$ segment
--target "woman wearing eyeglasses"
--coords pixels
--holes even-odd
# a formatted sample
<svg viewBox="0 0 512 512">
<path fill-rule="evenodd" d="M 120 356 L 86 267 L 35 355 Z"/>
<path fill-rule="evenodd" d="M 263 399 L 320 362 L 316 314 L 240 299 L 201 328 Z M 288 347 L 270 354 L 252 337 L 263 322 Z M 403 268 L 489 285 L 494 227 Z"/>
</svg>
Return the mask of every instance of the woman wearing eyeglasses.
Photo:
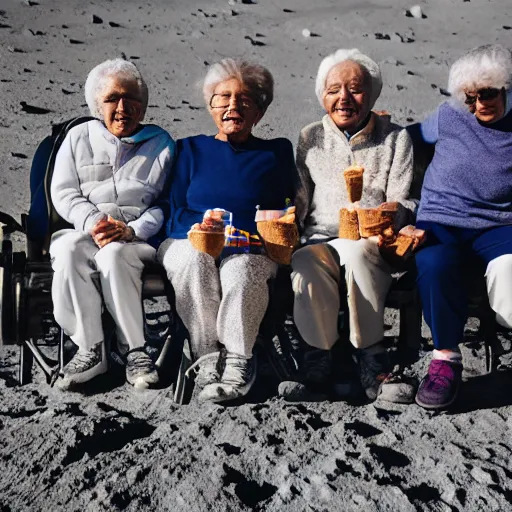
<svg viewBox="0 0 512 512">
<path fill-rule="evenodd" d="M 256 234 L 255 214 L 257 205 L 262 209 L 283 209 L 288 199 L 293 201 L 297 182 L 292 145 L 288 139 L 263 140 L 252 135 L 253 127 L 260 121 L 273 99 L 273 76 L 264 66 L 227 58 L 211 66 L 204 80 L 203 91 L 205 102 L 216 126 L 216 134 L 188 137 L 177 142 L 178 153 L 170 195 L 171 215 L 166 228 L 168 238 L 160 247 L 158 255 L 175 290 L 177 311 L 189 332 L 197 368 L 196 387 L 201 388 L 198 399 L 222 402 L 246 395 L 255 381 L 256 371 L 252 350 L 269 300 L 268 281 L 276 275 L 278 265 L 263 254 L 261 246 L 250 245 L 246 253 L 226 255 L 224 250 L 219 265 L 213 257 L 194 248 L 186 237 L 193 224 L 202 223 L 204 212 L 217 207 L 232 213 L 233 227 L 251 234 Z"/>
<path fill-rule="evenodd" d="M 50 248 L 53 270 L 52 295 L 55 319 L 78 347 L 78 351 L 65 367 L 59 385 L 64 390 L 82 384 L 107 371 L 107 356 L 101 318 L 104 305 L 114 319 L 119 349 L 126 355 L 126 381 L 138 388 L 145 388 L 158 383 L 157 369 L 145 349 L 144 327 L 142 301 L 142 274 L 145 263 L 156 261 L 156 250 L 145 241 L 160 231 L 164 221 L 164 213 L 156 202 L 170 174 L 175 144 L 169 134 L 158 126 L 142 123 L 148 103 L 148 88 L 136 65 L 121 58 L 102 62 L 90 72 L 85 83 L 85 97 L 91 114 L 95 119 L 71 128 L 57 153 L 51 187 L 51 200 L 57 212 L 71 226 L 53 233 Z"/>
<path fill-rule="evenodd" d="M 435 154 L 426 172 L 417 219 L 417 227 L 426 230 L 426 245 L 417 253 L 418 281 L 426 321 L 431 329 L 435 348 L 428 372 L 419 387 L 415 402 L 428 409 L 444 409 L 456 400 L 462 372 L 462 357 L 457 345 L 462 339 L 467 316 L 466 265 L 474 261 L 480 263 L 485 274 L 490 304 L 496 315 L 497 322 L 505 328 L 512 328 L 512 111 L 512 56 L 510 51 L 498 45 L 487 45 L 471 50 L 451 66 L 448 87 L 453 99 L 442 105 L 420 125 L 425 142 L 435 143 Z"/>
</svg>

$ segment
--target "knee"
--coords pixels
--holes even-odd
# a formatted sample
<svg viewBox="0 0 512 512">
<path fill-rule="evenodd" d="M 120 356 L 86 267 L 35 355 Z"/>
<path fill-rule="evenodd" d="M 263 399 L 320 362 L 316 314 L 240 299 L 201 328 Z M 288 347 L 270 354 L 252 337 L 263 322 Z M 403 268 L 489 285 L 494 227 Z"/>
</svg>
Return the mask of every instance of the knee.
<svg viewBox="0 0 512 512">
<path fill-rule="evenodd" d="M 415 257 L 419 277 L 427 276 L 431 279 L 440 278 L 444 277 L 448 273 L 454 271 L 454 265 L 453 258 L 450 254 L 443 250 L 442 246 L 429 247 L 418 252 Z"/>
<path fill-rule="evenodd" d="M 486 278 L 493 280 L 503 276 L 505 281 L 507 276 L 512 276 L 512 254 L 506 254 L 491 260 L 487 267 L 486 272 Z M 507 284 L 509 285 L 511 281 L 507 280 Z"/>
<path fill-rule="evenodd" d="M 106 273 L 117 272 L 121 272 L 132 266 L 137 266 L 137 261 L 131 257 L 130 245 L 116 242 L 111 242 L 99 250 L 94 257 L 98 269 Z M 139 267 L 142 269 L 142 262 Z"/>
<path fill-rule="evenodd" d="M 181 240 L 168 245 L 164 248 L 159 249 L 157 256 L 158 260 L 164 267 L 169 279 L 173 284 L 191 282 L 189 277 L 192 273 L 195 276 L 206 276 L 219 273 L 218 272 L 214 258 L 207 253 L 196 250 L 188 244 L 180 244 Z"/>
<path fill-rule="evenodd" d="M 273 262 L 265 256 L 260 255 L 241 254 L 231 256 L 222 262 L 220 272 L 221 280 L 223 284 L 223 290 L 228 286 L 233 285 L 245 287 L 252 287 L 267 286 L 267 282 L 276 275 L 277 269 L 277 264 Z"/>
<path fill-rule="evenodd" d="M 293 254 L 291 263 L 294 276 L 298 275 L 305 276 L 317 274 L 321 269 L 323 264 L 331 264 L 333 259 L 328 248 L 323 244 L 316 245 L 306 246 L 300 249 Z"/>
<path fill-rule="evenodd" d="M 357 241 L 357 243 L 352 244 L 344 255 L 346 267 L 356 267 L 362 265 L 366 266 L 370 260 L 378 261 L 380 258 L 378 254 L 379 252 L 377 244 L 374 240 L 365 239 L 361 239 Z"/>
<path fill-rule="evenodd" d="M 81 264 L 87 263 L 89 258 L 85 240 L 82 233 L 77 232 L 64 235 L 51 242 L 50 251 L 53 269 L 58 270 L 70 269 L 75 268 Z"/>
</svg>

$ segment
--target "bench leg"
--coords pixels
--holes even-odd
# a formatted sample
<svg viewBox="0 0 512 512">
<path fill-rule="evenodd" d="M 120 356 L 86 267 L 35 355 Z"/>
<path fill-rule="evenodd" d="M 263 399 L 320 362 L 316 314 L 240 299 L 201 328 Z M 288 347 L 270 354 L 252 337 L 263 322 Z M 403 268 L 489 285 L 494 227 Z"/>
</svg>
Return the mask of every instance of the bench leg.
<svg viewBox="0 0 512 512">
<path fill-rule="evenodd" d="M 20 385 L 24 385 L 29 384 L 32 380 L 32 370 L 33 362 L 34 358 L 32 352 L 25 341 L 20 346 L 20 356 L 19 360 L 18 377 Z"/>
<path fill-rule="evenodd" d="M 415 291 L 413 300 L 409 304 L 405 305 L 400 308 L 400 322 L 399 345 L 401 350 L 406 351 L 413 351 L 418 352 L 421 346 L 422 309 L 418 291 L 417 293 Z"/>
<path fill-rule="evenodd" d="M 186 375 L 187 370 L 193 363 L 189 340 L 184 340 L 183 349 L 180 365 L 174 386 L 174 400 L 178 405 L 188 404 L 192 396 L 194 385 L 194 378 Z"/>
<path fill-rule="evenodd" d="M 500 352 L 498 344 L 499 342 L 496 333 L 496 329 L 495 314 L 490 307 L 480 318 L 480 331 L 484 340 L 485 360 L 486 372 L 490 373 L 496 369 L 498 363 L 497 358 Z"/>
</svg>

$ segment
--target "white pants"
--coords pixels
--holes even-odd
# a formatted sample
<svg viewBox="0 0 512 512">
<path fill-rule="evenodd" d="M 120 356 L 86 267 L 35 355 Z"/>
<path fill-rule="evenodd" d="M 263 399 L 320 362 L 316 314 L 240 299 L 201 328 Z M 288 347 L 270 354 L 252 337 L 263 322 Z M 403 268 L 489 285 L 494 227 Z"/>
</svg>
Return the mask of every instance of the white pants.
<svg viewBox="0 0 512 512">
<path fill-rule="evenodd" d="M 384 333 L 384 313 L 386 297 L 392 282 L 392 269 L 381 257 L 376 241 L 372 239 L 361 239 L 357 241 L 342 239 L 336 239 L 324 244 L 309 245 L 297 251 L 292 258 L 292 285 L 295 293 L 294 310 L 294 321 L 302 337 L 309 345 L 322 349 L 329 350 L 339 338 L 338 329 L 338 315 L 340 307 L 340 292 L 341 266 L 345 266 L 345 274 L 349 313 L 350 342 L 357 348 L 367 348 L 382 340 Z"/>
<path fill-rule="evenodd" d="M 155 249 L 145 243 L 134 243 L 112 242 L 100 249 L 96 245 L 90 235 L 72 229 L 60 230 L 51 237 L 50 252 L 54 274 L 52 288 L 52 296 L 55 320 L 79 348 L 87 350 L 104 339 L 101 317 L 103 300 L 117 327 L 117 336 L 121 352 L 144 346 L 144 319 L 142 299 L 142 274 L 144 262 L 155 261 Z"/>
<path fill-rule="evenodd" d="M 227 351 L 248 358 L 252 357 L 252 350 L 269 302 L 269 292 L 268 281 L 276 276 L 278 265 L 264 255 L 244 254 L 232 255 L 222 260 L 219 269 L 213 257 L 208 254 L 195 250 L 187 239 L 167 239 L 158 249 L 158 259 L 164 266 L 175 293 L 177 312 L 189 332 L 194 357 L 198 357 L 218 350 L 217 342 L 225 346 Z"/>
<path fill-rule="evenodd" d="M 490 306 L 496 313 L 496 321 L 505 328 L 512 329 L 512 254 L 505 254 L 490 261 L 487 266 L 485 275 Z"/>
</svg>

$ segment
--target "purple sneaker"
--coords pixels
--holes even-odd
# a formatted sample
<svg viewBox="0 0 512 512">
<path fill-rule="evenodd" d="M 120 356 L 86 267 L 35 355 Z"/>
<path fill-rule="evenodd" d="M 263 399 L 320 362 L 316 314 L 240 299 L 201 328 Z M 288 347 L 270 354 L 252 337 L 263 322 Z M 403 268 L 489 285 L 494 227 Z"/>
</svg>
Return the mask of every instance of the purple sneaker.
<svg viewBox="0 0 512 512">
<path fill-rule="evenodd" d="M 417 404 L 426 409 L 444 409 L 451 405 L 457 397 L 460 384 L 462 380 L 462 365 L 442 360 L 433 359 L 430 364 L 428 373 L 423 379 L 420 384 L 415 400 Z"/>
</svg>

